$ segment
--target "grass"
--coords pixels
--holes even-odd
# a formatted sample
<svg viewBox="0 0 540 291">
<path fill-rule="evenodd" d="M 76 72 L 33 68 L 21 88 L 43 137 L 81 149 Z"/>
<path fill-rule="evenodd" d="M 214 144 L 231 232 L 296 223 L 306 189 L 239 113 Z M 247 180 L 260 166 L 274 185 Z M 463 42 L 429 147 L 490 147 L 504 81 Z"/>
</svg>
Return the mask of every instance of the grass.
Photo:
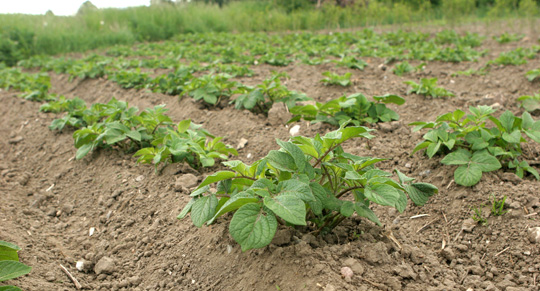
<svg viewBox="0 0 540 291">
<path fill-rule="evenodd" d="M 219 32 L 278 31 L 336 29 L 387 24 L 411 23 L 440 20 L 451 23 L 471 17 L 512 17 L 521 16 L 523 9 L 508 9 L 503 5 L 495 5 L 491 8 L 471 8 L 462 4 L 473 0 L 447 0 L 457 5 L 445 4 L 445 7 L 432 6 L 429 2 L 419 5 L 380 0 L 370 1 L 368 6 L 360 4 L 344 8 L 333 5 L 324 5 L 319 9 L 310 8 L 288 11 L 271 1 L 234 1 L 220 9 L 217 5 L 197 3 L 177 5 L 159 5 L 147 7 L 135 7 L 123 9 L 101 9 L 74 16 L 3 14 L 0 18 L 0 61 L 12 65 L 21 59 L 38 54 L 52 55 L 69 52 L 80 52 L 118 44 L 132 44 L 136 42 L 167 40 L 178 34 L 191 33 Z M 538 16 L 538 6 L 529 0 L 523 0 L 531 7 L 527 8 L 527 17 Z"/>
</svg>

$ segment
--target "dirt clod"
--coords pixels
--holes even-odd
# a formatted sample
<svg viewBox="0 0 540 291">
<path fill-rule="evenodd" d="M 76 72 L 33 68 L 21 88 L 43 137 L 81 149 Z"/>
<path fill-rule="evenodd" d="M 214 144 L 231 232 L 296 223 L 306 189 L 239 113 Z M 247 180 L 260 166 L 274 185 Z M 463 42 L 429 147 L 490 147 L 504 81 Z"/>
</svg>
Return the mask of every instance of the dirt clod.
<svg viewBox="0 0 540 291">
<path fill-rule="evenodd" d="M 104 274 L 112 274 L 117 271 L 117 268 L 113 259 L 109 257 L 104 256 L 98 261 L 94 267 L 94 271 L 97 275 Z"/>
</svg>

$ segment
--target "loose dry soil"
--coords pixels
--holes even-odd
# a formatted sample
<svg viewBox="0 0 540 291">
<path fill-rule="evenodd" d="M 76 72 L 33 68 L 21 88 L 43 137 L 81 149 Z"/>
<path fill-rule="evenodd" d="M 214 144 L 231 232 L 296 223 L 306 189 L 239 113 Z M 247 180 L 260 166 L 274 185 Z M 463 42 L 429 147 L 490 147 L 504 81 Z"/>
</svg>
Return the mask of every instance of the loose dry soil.
<svg viewBox="0 0 540 291">
<path fill-rule="evenodd" d="M 428 159 L 420 153 L 411 156 L 411 151 L 421 139 L 421 133 L 412 133 L 408 124 L 417 120 L 430 121 L 438 115 L 460 108 L 465 110 L 471 105 L 486 104 L 518 114 L 522 112 L 515 100 L 519 96 L 538 92 L 540 84 L 528 82 L 523 73 L 540 67 L 539 57 L 521 66 L 496 67 L 486 76 L 450 76 L 455 71 L 480 67 L 503 51 L 536 44 L 538 35 L 524 29 L 528 35 L 523 41 L 501 45 L 489 38 L 482 45 L 491 52 L 477 63 L 454 63 L 429 62 L 424 71 L 401 77 L 380 66 L 382 59 L 365 59 L 370 65 L 362 72 L 335 67 L 330 64 L 315 66 L 296 64 L 283 68 L 255 65 L 256 77 L 238 79 L 247 84 L 255 84 L 268 77 L 271 70 L 285 71 L 291 76 L 286 85 L 319 101 L 357 92 L 370 96 L 391 93 L 406 96 L 406 104 L 392 107 L 401 115 L 401 121 L 377 126 L 376 138 L 370 141 L 358 140 L 346 144 L 344 149 L 356 154 L 389 158 L 379 166 L 385 170 L 398 169 L 410 176 L 437 185 L 441 192 L 422 208 L 409 205 L 403 214 L 381 207 L 374 207 L 385 227 L 378 227 L 364 219 L 354 218 L 340 226 L 331 234 L 318 238 L 294 229 L 280 228 L 273 243 L 262 249 L 243 252 L 228 234 L 229 215 L 209 227 L 196 228 L 189 219 L 180 221 L 175 218 L 189 198 L 184 188 L 193 186 L 217 168 L 197 172 L 183 165 L 170 165 L 157 175 L 152 166 L 137 164 L 131 155 L 111 150 L 98 151 L 79 161 L 74 160 L 75 150 L 70 130 L 52 132 L 47 127 L 56 116 L 39 112 L 39 104 L 20 99 L 15 92 L 0 91 L 0 239 L 19 244 L 21 260 L 34 268 L 30 274 L 9 282 L 28 290 L 75 290 L 75 286 L 59 266 L 64 265 L 87 290 L 538 290 L 540 267 L 539 244 L 528 240 L 528 228 L 539 227 L 540 183 L 529 176 L 522 180 L 502 170 L 485 174 L 481 182 L 470 189 L 453 183 L 453 168 L 440 164 L 440 158 Z M 190 99 L 133 90 L 123 90 L 116 84 L 104 79 L 68 82 L 68 76 L 51 74 L 54 93 L 80 97 L 89 103 L 106 102 L 113 96 L 141 109 L 165 103 L 174 121 L 190 118 L 235 147 L 241 139 L 248 139 L 248 145 L 239 151 L 241 160 L 250 163 L 276 148 L 275 138 L 288 139 L 290 130 L 274 119 L 228 107 L 221 110 L 206 110 Z M 430 99 L 416 95 L 406 95 L 406 80 L 418 80 L 423 77 L 438 77 L 440 85 L 454 92 L 456 97 L 448 99 Z M 356 83 L 349 88 L 326 87 L 320 83 L 321 73 L 330 69 L 341 73 L 352 71 Z M 300 134 L 310 136 L 332 130 L 330 126 L 300 122 Z M 507 214 L 495 217 L 490 215 L 491 197 L 501 198 L 506 195 Z M 540 147 L 536 144 L 526 144 L 523 157 L 538 170 Z M 471 224 L 472 207 L 479 207 L 487 218 L 487 226 Z M 508 27 L 472 27 L 487 36 L 502 33 Z M 341 268 L 347 266 L 353 270 L 352 280 L 342 279 Z M 85 259 L 88 270 L 82 273 L 75 268 L 76 262 Z"/>
</svg>

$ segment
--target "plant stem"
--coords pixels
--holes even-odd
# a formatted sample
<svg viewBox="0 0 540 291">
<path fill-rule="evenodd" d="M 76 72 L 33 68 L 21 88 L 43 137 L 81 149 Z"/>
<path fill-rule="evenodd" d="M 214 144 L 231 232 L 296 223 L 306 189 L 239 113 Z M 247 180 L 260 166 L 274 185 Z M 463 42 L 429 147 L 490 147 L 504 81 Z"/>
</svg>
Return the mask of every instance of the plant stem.
<svg viewBox="0 0 540 291">
<path fill-rule="evenodd" d="M 336 213 L 330 218 L 326 219 L 324 224 L 313 233 L 315 235 L 313 236 L 318 236 L 322 230 L 330 224 L 339 214 L 340 213 Z"/>
<path fill-rule="evenodd" d="M 363 186 L 359 185 L 358 186 L 354 186 L 343 190 L 338 194 L 337 193 L 336 198 L 340 198 L 341 197 L 347 193 L 353 190 L 363 188 Z"/>
<path fill-rule="evenodd" d="M 338 225 L 344 220 L 348 217 L 345 216 L 341 216 L 332 223 L 329 228 L 332 229 L 333 229 Z"/>
<path fill-rule="evenodd" d="M 339 146 L 339 142 L 338 144 L 334 145 L 323 154 L 320 158 L 316 160 L 315 164 L 313 166 L 314 168 L 318 166 L 327 155 L 331 152 L 338 146 Z"/>
</svg>

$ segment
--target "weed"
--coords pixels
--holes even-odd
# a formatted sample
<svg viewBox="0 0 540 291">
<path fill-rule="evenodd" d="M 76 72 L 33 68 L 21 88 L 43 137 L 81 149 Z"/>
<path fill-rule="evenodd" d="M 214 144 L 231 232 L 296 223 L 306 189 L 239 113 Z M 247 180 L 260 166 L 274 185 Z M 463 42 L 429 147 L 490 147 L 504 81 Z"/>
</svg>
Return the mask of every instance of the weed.
<svg viewBox="0 0 540 291">
<path fill-rule="evenodd" d="M 491 211 L 491 214 L 494 216 L 501 216 L 508 212 L 509 211 L 505 210 L 504 211 L 505 203 L 507 196 L 503 196 L 503 198 L 499 200 L 500 199 L 497 199 L 493 196 Z"/>
</svg>

